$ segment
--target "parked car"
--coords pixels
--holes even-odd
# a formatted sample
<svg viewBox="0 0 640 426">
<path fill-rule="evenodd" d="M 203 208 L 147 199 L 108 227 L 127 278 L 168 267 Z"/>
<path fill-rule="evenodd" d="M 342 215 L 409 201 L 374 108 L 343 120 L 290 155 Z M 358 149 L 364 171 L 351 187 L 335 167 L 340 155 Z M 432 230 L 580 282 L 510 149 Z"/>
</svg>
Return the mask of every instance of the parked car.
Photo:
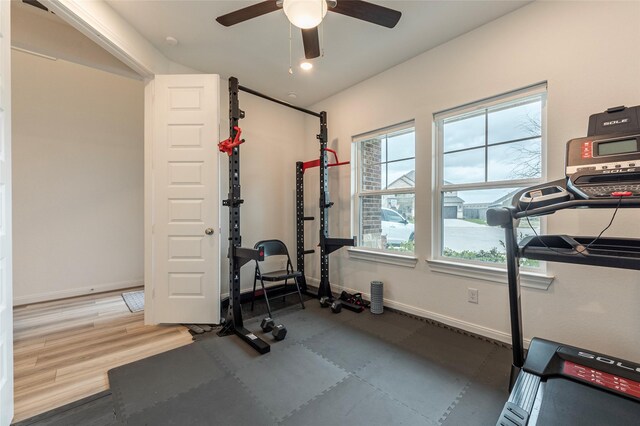
<svg viewBox="0 0 640 426">
<path fill-rule="evenodd" d="M 414 224 L 410 223 L 400 214 L 392 209 L 382 208 L 381 211 L 381 221 L 382 235 L 386 235 L 386 240 L 388 245 L 399 245 L 414 240 Z"/>
</svg>

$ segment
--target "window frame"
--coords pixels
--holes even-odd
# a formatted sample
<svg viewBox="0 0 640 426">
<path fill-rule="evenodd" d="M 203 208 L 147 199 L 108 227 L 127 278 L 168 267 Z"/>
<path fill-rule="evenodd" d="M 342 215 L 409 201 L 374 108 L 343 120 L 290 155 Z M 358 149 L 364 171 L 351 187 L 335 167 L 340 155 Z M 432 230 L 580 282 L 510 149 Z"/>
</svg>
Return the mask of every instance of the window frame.
<svg viewBox="0 0 640 426">
<path fill-rule="evenodd" d="M 443 205 L 443 192 L 456 191 L 526 187 L 545 182 L 547 174 L 547 83 L 543 82 L 523 88 L 439 112 L 433 114 L 433 125 L 435 142 L 434 147 L 434 181 L 432 199 L 432 234 L 431 255 L 429 261 L 443 262 L 462 265 L 506 269 L 505 264 L 443 256 L 443 236 L 444 232 Z M 444 184 L 444 121 L 453 117 L 464 116 L 470 117 L 483 111 L 483 115 L 488 114 L 488 110 L 501 106 L 520 102 L 534 98 L 540 98 L 541 102 L 541 174 L 539 178 L 533 178 L 454 184 Z M 546 262 L 541 261 L 539 267 L 521 267 L 522 271 L 546 274 Z M 544 233 L 546 229 L 546 217 L 540 217 L 540 233 Z M 488 144 L 488 130 L 485 126 L 485 136 L 484 147 L 493 146 Z M 488 174 L 486 167 L 488 162 L 485 151 L 485 181 Z M 516 142 L 520 139 L 515 139 L 501 144 Z"/>
<path fill-rule="evenodd" d="M 413 194 L 415 207 L 416 187 L 375 190 L 362 190 L 362 179 L 361 177 L 363 165 L 361 155 L 361 142 L 371 139 L 377 136 L 394 134 L 412 130 L 414 134 L 414 156 L 401 159 L 397 159 L 389 161 L 387 156 L 385 161 L 380 163 L 390 163 L 412 159 L 414 160 L 414 172 L 416 165 L 416 156 L 415 152 L 416 136 L 415 138 L 416 129 L 415 120 L 411 119 L 400 123 L 364 133 L 352 136 L 351 163 L 352 188 L 351 209 L 351 226 L 352 234 L 357 236 L 357 245 L 348 251 L 351 252 L 371 252 L 377 255 L 391 256 L 399 258 L 401 264 L 405 258 L 415 259 L 415 242 L 417 234 L 414 220 L 414 250 L 410 252 L 405 252 L 380 248 L 367 247 L 360 245 L 362 241 L 361 228 L 361 198 L 368 196 L 376 196 L 408 194 Z"/>
</svg>

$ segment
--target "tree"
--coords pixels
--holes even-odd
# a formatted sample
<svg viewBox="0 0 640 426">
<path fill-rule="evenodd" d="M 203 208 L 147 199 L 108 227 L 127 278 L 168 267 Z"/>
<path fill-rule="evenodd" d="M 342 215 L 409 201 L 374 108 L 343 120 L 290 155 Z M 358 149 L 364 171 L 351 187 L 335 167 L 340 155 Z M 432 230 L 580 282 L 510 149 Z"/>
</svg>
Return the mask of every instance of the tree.
<svg viewBox="0 0 640 426">
<path fill-rule="evenodd" d="M 511 173 L 511 178 L 518 179 L 523 179 L 532 178 L 540 176 L 541 170 L 541 163 L 542 157 L 541 155 L 540 144 L 515 144 L 510 146 L 510 151 L 514 152 L 512 162 L 515 166 Z M 540 118 L 527 115 L 519 125 L 530 137 L 541 137 L 541 125 Z"/>
</svg>

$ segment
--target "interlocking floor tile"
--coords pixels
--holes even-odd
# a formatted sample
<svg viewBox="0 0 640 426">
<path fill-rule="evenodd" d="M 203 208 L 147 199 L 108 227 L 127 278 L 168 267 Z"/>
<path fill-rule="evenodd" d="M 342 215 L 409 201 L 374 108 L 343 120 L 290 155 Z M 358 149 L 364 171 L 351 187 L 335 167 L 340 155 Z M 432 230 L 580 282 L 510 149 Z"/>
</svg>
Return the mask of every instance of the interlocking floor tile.
<svg viewBox="0 0 640 426">
<path fill-rule="evenodd" d="M 283 418 L 310 400 L 316 397 L 347 377 L 348 373 L 300 344 L 296 344 L 288 347 L 286 351 L 272 353 L 264 355 L 256 362 L 251 363 L 235 373 L 239 379 L 254 397 L 278 419 Z"/>
<path fill-rule="evenodd" d="M 332 390 L 318 397 L 284 420 L 281 424 L 287 426 L 300 426 L 357 425 L 380 426 L 396 425 L 419 426 L 436 426 L 437 422 L 430 421 L 415 411 L 394 400 L 370 385 L 355 377 L 351 376 L 340 383 Z"/>
</svg>

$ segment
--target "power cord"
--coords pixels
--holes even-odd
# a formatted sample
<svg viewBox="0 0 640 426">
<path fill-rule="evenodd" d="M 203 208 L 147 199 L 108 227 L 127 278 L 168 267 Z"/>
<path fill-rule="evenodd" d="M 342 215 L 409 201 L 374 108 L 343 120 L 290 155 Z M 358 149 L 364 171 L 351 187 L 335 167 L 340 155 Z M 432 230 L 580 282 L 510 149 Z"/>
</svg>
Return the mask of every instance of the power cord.
<svg viewBox="0 0 640 426">
<path fill-rule="evenodd" d="M 587 254 L 584 254 L 591 246 L 599 240 L 604 233 L 606 231 L 610 228 L 613 223 L 617 213 L 620 207 L 623 196 L 619 196 L 617 204 L 613 214 L 609 223 L 596 237 L 581 250 L 576 249 L 575 253 L 569 253 L 569 255 L 581 255 L 587 258 Z M 555 253 L 562 255 L 567 255 L 567 253 L 562 252 L 553 248 L 549 247 L 538 234 L 532 225 L 529 219 L 529 215 L 525 217 L 530 228 L 533 232 L 538 241 L 543 245 L 549 250 Z M 526 215 L 535 197 L 531 197 L 531 199 L 528 203 L 524 213 Z"/>
</svg>

